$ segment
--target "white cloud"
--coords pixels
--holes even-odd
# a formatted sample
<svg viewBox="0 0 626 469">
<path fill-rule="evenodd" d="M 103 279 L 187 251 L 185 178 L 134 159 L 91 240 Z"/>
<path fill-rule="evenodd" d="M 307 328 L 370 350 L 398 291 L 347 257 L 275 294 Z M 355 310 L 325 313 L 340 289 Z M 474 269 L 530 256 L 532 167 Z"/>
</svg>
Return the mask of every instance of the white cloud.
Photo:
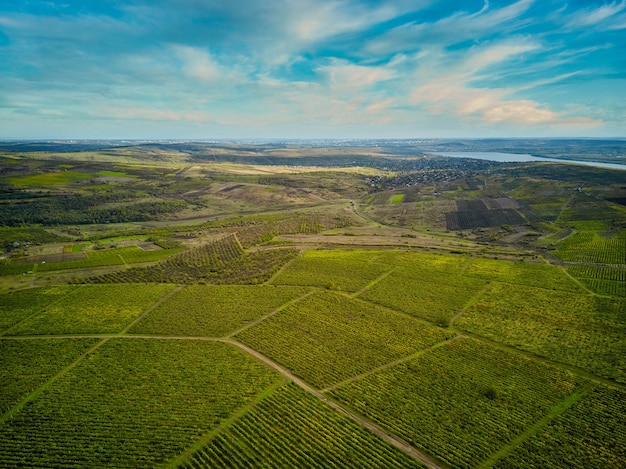
<svg viewBox="0 0 626 469">
<path fill-rule="evenodd" d="M 567 19 L 567 26 L 576 28 L 596 25 L 604 22 L 609 23 L 609 28 L 612 25 L 616 25 L 625 20 L 623 15 L 616 16 L 626 7 L 626 1 L 622 0 L 622 1 L 604 5 L 594 9 L 587 9 L 579 10 L 571 15 Z"/>
<path fill-rule="evenodd" d="M 191 77 L 204 81 L 214 81 L 220 78 L 225 74 L 225 70 L 215 61 L 208 51 L 188 46 L 172 46 L 176 54 L 183 62 L 182 69 L 184 73 Z"/>
<path fill-rule="evenodd" d="M 539 103 L 528 99 L 515 99 L 515 94 L 532 87 L 553 83 L 576 75 L 576 73 L 564 74 L 517 87 L 488 89 L 474 87 L 470 84 L 486 69 L 497 63 L 514 60 L 520 54 L 541 49 L 539 44 L 509 41 L 475 48 L 469 51 L 468 56 L 463 60 L 458 61 L 454 67 L 448 68 L 450 62 L 449 57 L 431 55 L 429 78 L 420 77 L 420 71 L 416 71 L 416 79 L 422 82 L 411 91 L 409 101 L 416 106 L 425 105 L 430 112 L 452 116 L 463 119 L 477 120 L 487 124 L 495 124 L 506 123 L 531 126 L 541 124 L 562 125 L 597 125 L 600 121 L 584 118 L 572 118 L 547 108 Z"/>
</svg>

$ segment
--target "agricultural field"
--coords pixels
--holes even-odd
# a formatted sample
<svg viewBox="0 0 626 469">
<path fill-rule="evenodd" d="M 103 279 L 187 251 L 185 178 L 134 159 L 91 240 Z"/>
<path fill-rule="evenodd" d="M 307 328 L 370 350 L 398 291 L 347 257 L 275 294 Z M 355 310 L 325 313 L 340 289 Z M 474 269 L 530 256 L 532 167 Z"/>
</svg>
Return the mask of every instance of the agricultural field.
<svg viewBox="0 0 626 469">
<path fill-rule="evenodd" d="M 586 266 L 584 267 L 569 267 L 567 270 L 571 275 L 581 281 L 587 287 L 596 293 L 602 295 L 622 297 L 626 297 L 626 268 L 607 268 Z"/>
<path fill-rule="evenodd" d="M 193 454 L 181 467 L 188 469 L 211 467 L 231 467 L 238 468 L 261 467 L 313 467 L 396 468 L 426 467 L 361 427 L 341 413 L 331 408 L 293 384 L 287 384 L 274 391 L 272 395 L 260 402 L 225 430 L 213 436 L 206 445 Z"/>
<path fill-rule="evenodd" d="M 626 228 L 611 236 L 604 236 L 597 231 L 586 230 L 577 232 L 571 235 L 560 242 L 555 253 L 558 257 L 565 261 L 583 263 L 615 265 L 625 266 L 626 262 Z"/>
<path fill-rule="evenodd" d="M 43 339 L 41 340 L 0 340 L 0 390 L 0 415 L 4 415 L 25 396 L 34 391 L 60 371 L 77 359 L 91 347 L 97 343 L 97 339 L 78 339 L 74 340 L 54 339 Z"/>
<path fill-rule="evenodd" d="M 159 300 L 174 289 L 173 285 L 147 285 L 88 285 L 77 288 L 71 294 L 62 296 L 59 300 L 43 305 L 8 330 L 13 335 L 77 334 L 102 333 L 118 333 Z"/>
<path fill-rule="evenodd" d="M 224 421 L 236 410 L 248 404 L 280 379 L 279 375 L 233 346 L 206 341 L 146 340 L 111 339 L 46 388 L 18 413 L 0 424 L 0 467 L 60 467 L 153 467 L 174 457 Z"/>
<path fill-rule="evenodd" d="M 393 311 L 386 310 L 339 293 L 321 292 L 315 295 L 304 298 L 258 324 L 234 336 L 238 340 L 285 366 L 297 375 L 318 388 L 328 386 L 395 360 L 407 357 L 419 351 L 451 338 L 453 334 L 449 332 Z"/>
<path fill-rule="evenodd" d="M 562 363 L 573 365 L 620 382 L 626 382 L 626 358 L 624 354 L 624 338 L 626 334 L 626 300 L 578 294 L 550 289 L 528 287 L 519 285 L 512 289 L 508 284 L 493 282 L 455 322 L 457 328 L 543 356 Z"/>
<path fill-rule="evenodd" d="M 263 316 L 312 291 L 305 287 L 273 286 L 226 286 L 190 285 L 177 292 L 143 318 L 128 330 L 131 333 L 182 336 L 221 337 L 249 325 Z"/>
<path fill-rule="evenodd" d="M 425 150 L 492 145 L 479 140 L 432 143 L 386 142 L 356 147 L 193 142 L 128 143 L 21 143 L 5 151 L 0 170 L 0 292 L 0 341 L 0 467 L 373 467 L 485 468 L 490 467 L 626 467 L 625 438 L 626 228 L 624 172 L 550 163 L 515 164 L 426 156 Z M 521 143 L 511 139 L 505 151 Z M 610 152 L 625 147 L 612 142 Z"/>
<path fill-rule="evenodd" d="M 493 466 L 499 468 L 540 467 L 548 469 L 566 468 L 622 468 L 626 457 L 626 449 L 623 443 L 626 439 L 626 395 L 624 391 L 605 387 L 597 387 L 572 406 L 571 410 L 551 421 L 532 438 L 525 441 L 509 455 Z"/>
<path fill-rule="evenodd" d="M 51 306 L 62 300 L 64 296 L 69 294 L 77 287 L 67 286 L 56 286 L 42 289 L 24 290 L 0 295 L 0 335 L 16 324 L 43 309 L 44 307 Z"/>
<path fill-rule="evenodd" d="M 475 467 L 534 423 L 546 416 L 554 406 L 582 389 L 585 382 L 571 373 L 538 363 L 533 360 L 469 339 L 458 339 L 405 363 L 400 364 L 338 387 L 330 392 L 329 396 L 336 399 L 427 453 L 453 468 Z"/>
<path fill-rule="evenodd" d="M 434 322 L 440 325 L 448 325 L 451 319 L 464 308 L 465 304 L 475 296 L 485 285 L 485 281 L 452 273 L 446 275 L 444 271 L 438 271 L 434 269 L 430 272 L 422 267 L 414 268 L 402 266 L 397 268 L 386 277 L 359 295 L 362 299 L 409 314 L 418 318 Z"/>
<path fill-rule="evenodd" d="M 291 264 L 271 281 L 275 285 L 307 285 L 350 292 L 355 292 L 367 286 L 370 282 L 391 271 L 392 267 L 376 262 L 376 253 L 358 250 L 352 251 L 339 250 L 335 251 L 313 251 L 304 251 L 301 257 Z"/>
</svg>

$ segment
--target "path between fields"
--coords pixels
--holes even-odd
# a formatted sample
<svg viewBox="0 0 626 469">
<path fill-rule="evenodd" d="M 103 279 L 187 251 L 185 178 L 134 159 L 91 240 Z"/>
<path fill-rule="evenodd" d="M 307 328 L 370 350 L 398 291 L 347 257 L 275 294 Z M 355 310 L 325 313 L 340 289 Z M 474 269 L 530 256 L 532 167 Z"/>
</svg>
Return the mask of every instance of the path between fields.
<svg viewBox="0 0 626 469">
<path fill-rule="evenodd" d="M 78 338 L 96 338 L 103 339 L 50 379 L 6 413 L 0 419 L 0 423 L 5 421 L 20 410 L 26 403 L 36 398 L 46 389 L 62 376 L 78 365 L 83 358 L 97 349 L 110 339 L 149 339 L 172 340 L 198 340 L 224 343 L 235 346 L 250 354 L 277 371 L 311 394 L 345 415 L 360 425 L 366 428 L 398 449 L 432 469 L 446 469 L 428 456 L 420 452 L 401 439 L 385 432 L 377 426 L 356 415 L 336 402 L 330 399 L 297 377 L 287 369 L 274 362 L 264 355 L 241 343 L 227 338 L 219 338 L 180 336 L 141 335 L 121 334 L 87 334 L 85 335 L 69 335 L 21 336 L 1 337 L 5 340 L 26 340 L 63 338 L 67 339 Z"/>
</svg>

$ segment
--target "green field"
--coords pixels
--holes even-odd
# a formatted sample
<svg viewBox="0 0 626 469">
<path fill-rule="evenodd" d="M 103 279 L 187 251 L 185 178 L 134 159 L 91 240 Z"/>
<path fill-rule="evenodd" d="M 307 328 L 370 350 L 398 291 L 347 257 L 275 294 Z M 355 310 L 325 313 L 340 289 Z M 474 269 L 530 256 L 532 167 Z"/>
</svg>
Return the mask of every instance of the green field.
<svg viewBox="0 0 626 469">
<path fill-rule="evenodd" d="M 221 433 L 212 437 L 207 445 L 194 454 L 186 464 L 181 464 L 182 468 L 227 467 L 243 468 L 256 467 L 306 467 L 395 468 L 425 467 L 367 431 L 339 412 L 330 408 L 292 383 L 281 387 Z"/>
<path fill-rule="evenodd" d="M 272 283 L 279 285 L 291 285 L 314 286 L 351 292 L 355 292 L 364 287 L 371 281 L 390 271 L 391 267 L 380 263 L 376 261 L 377 252 L 336 250 L 338 251 L 305 251 L 299 258 L 272 280 Z"/>
<path fill-rule="evenodd" d="M 299 143 L 205 142 L 0 142 L 4 146 L 0 182 L 0 292 L 0 351 L 0 468 L 189 468 L 428 467 L 432 469 L 481 468 L 626 468 L 626 189 L 623 171 L 550 163 L 502 163 L 431 156 L 437 148 L 494 148 L 501 151 L 612 160 L 626 149 L 624 141 L 512 139 L 498 142 L 482 139 L 462 141 L 395 141 L 318 147 Z"/>
<path fill-rule="evenodd" d="M 221 337 L 245 326 L 285 304 L 309 292 L 308 288 L 282 286 L 188 286 L 175 294 L 133 326 L 128 332 L 134 333 L 189 336 Z"/>
<path fill-rule="evenodd" d="M 388 431 L 398 435 L 416 447 L 425 451 L 451 467 L 474 467 L 548 413 L 555 406 L 581 388 L 583 381 L 570 373 L 537 363 L 532 360 L 468 339 L 461 339 L 407 362 L 344 385 L 330 392 L 333 397 L 379 424 Z"/>
<path fill-rule="evenodd" d="M 624 353 L 624 339 L 626 332 L 626 301 L 622 299 L 613 299 L 538 288 L 518 286 L 514 289 L 504 283 L 493 283 L 455 323 L 456 327 L 484 337 L 523 349 L 560 362 L 580 367 L 606 377 L 625 382 L 626 357 Z"/>
<path fill-rule="evenodd" d="M 407 357 L 419 351 L 450 338 L 451 333 L 393 311 L 388 311 L 358 300 L 351 299 L 341 294 L 326 292 L 305 298 L 264 321 L 236 335 L 237 339 L 284 365 L 306 381 L 320 388 L 334 384 L 397 359 Z"/>
<path fill-rule="evenodd" d="M 66 295 L 73 291 L 77 287 L 67 286 L 56 286 L 47 288 L 26 290 L 0 295 L 0 335 L 9 328 L 32 315 L 47 306 L 52 306 Z"/>
<path fill-rule="evenodd" d="M 18 413 L 0 424 L 0 467 L 30 467 L 153 467 L 175 456 L 220 424 L 239 408 L 247 404 L 279 379 L 279 375 L 232 346 L 218 343 L 192 341 L 111 339 L 49 386 Z"/>
<path fill-rule="evenodd" d="M 175 287 L 170 285 L 88 285 L 77 288 L 71 295 L 65 295 L 57 301 L 43 305 L 10 329 L 11 334 L 16 335 L 77 334 L 102 333 L 118 333 Z"/>
<path fill-rule="evenodd" d="M 74 340 L 52 339 L 43 339 L 41 340 L 0 340 L 0 390 L 0 415 L 4 415 L 25 396 L 34 391 L 57 373 L 77 359 L 91 347 L 96 344 L 97 339 L 78 339 Z"/>
<path fill-rule="evenodd" d="M 15 177 L 7 178 L 8 182 L 17 187 L 64 185 L 75 183 L 87 180 L 93 177 L 92 174 L 75 171 L 68 171 L 67 170 L 60 172 L 52 172 L 33 175 Z"/>
<path fill-rule="evenodd" d="M 523 443 L 509 455 L 497 463 L 494 467 L 501 468 L 538 467 L 553 469 L 565 467 L 572 468 L 618 468 L 623 467 L 626 457 L 626 395 L 623 391 L 602 387 L 598 387 L 578 402 L 574 404 L 569 412 L 553 420 L 533 437 Z"/>
</svg>

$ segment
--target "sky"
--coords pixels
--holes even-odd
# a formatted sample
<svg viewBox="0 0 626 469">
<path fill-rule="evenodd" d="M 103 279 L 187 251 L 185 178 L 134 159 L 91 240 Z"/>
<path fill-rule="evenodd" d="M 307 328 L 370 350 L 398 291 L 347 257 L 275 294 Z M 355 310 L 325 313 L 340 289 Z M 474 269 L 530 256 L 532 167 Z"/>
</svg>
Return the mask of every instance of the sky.
<svg viewBox="0 0 626 469">
<path fill-rule="evenodd" d="M 64 0 L 60 1 L 0 0 L 0 139 L 156 139 L 349 138 L 626 137 L 626 0 L 605 1 L 583 0 L 449 0 Z"/>
</svg>

